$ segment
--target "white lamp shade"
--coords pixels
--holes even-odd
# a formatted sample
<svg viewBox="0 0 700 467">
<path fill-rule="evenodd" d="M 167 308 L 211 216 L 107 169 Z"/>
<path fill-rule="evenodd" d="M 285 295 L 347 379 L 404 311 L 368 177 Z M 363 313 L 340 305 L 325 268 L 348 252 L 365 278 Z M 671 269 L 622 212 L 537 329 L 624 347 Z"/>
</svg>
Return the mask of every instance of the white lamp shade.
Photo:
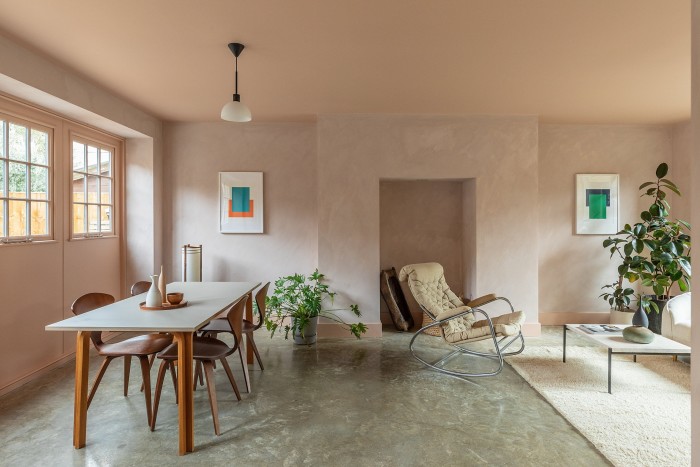
<svg viewBox="0 0 700 467">
<path fill-rule="evenodd" d="M 223 120 L 237 122 L 248 122 L 252 120 L 252 117 L 250 109 L 239 101 L 231 101 L 224 105 L 221 111 L 221 117 Z"/>
</svg>

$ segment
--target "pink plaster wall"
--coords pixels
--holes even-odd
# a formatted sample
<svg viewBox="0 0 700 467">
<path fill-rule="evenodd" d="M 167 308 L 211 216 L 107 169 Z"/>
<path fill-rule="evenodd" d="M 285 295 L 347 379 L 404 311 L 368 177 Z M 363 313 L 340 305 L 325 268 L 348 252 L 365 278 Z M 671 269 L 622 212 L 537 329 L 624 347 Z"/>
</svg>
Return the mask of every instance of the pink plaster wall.
<svg viewBox="0 0 700 467">
<path fill-rule="evenodd" d="M 311 273 L 317 264 L 317 200 L 316 133 L 315 124 L 255 124 L 238 125 L 225 122 L 211 123 L 166 123 L 164 134 L 166 159 L 164 224 L 166 233 L 164 258 L 167 273 L 175 281 L 181 277 L 181 245 L 188 244 L 203 244 L 203 281 L 245 280 L 272 281 L 281 276 L 296 273 Z M 219 234 L 218 217 L 218 173 L 223 171 L 262 171 L 264 183 L 264 234 Z"/>
<path fill-rule="evenodd" d="M 455 293 L 461 294 L 463 290 L 463 262 L 462 181 L 438 181 L 416 180 L 409 181 L 381 180 L 380 185 L 380 269 L 395 267 L 398 273 L 402 267 L 408 264 L 427 262 L 438 262 L 443 266 L 448 284 Z M 387 324 L 392 324 L 385 303 L 381 300 L 381 322 Z M 422 322 L 422 312 L 416 305 L 411 310 L 416 323 Z"/>
<path fill-rule="evenodd" d="M 648 208 L 648 201 L 639 197 L 638 187 L 643 182 L 653 179 L 658 163 L 671 161 L 672 153 L 671 127 L 665 126 L 578 125 L 541 125 L 539 135 L 539 300 L 541 313 L 559 312 L 608 311 L 609 305 L 599 298 L 601 287 L 617 278 L 617 263 L 609 259 L 609 254 L 601 246 L 607 235 L 575 235 L 575 174 L 580 173 L 620 173 L 620 226 L 637 221 L 642 208 Z"/>
<path fill-rule="evenodd" d="M 380 235 L 379 196 L 381 179 L 475 179 L 476 261 L 475 295 L 494 292 L 511 298 L 516 307 L 526 311 L 528 323 L 537 323 L 538 298 L 537 275 L 537 120 L 533 117 L 465 117 L 356 115 L 352 116 L 321 116 L 318 122 L 318 193 L 319 265 L 332 279 L 332 285 L 347 292 L 347 300 L 358 302 L 365 313 L 363 320 L 369 323 L 380 323 L 380 296 L 377 276 L 380 266 Z"/>
</svg>

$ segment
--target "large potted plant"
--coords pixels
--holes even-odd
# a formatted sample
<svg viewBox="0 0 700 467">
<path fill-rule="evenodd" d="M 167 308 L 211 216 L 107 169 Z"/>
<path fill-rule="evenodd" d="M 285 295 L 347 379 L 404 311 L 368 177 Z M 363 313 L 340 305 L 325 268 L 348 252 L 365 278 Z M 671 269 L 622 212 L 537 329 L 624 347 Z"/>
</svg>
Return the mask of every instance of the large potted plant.
<svg viewBox="0 0 700 467">
<path fill-rule="evenodd" d="M 640 309 L 648 314 L 650 329 L 659 335 L 661 328 L 661 311 L 670 297 L 673 286 L 677 284 L 680 290 L 684 292 L 690 289 L 691 270 L 690 255 L 691 244 L 690 225 L 687 221 L 670 219 L 670 206 L 667 199 L 669 191 L 681 196 L 680 190 L 674 183 L 665 178 L 668 172 L 668 164 L 662 163 L 656 168 L 656 181 L 645 182 L 639 188 L 643 196 L 649 197 L 653 200 L 649 208 L 640 214 L 641 220 L 632 226 L 628 224 L 617 234 L 617 238 L 610 237 L 603 242 L 603 246 L 610 249 L 611 257 L 617 254 L 621 257 L 622 263 L 618 268 L 619 274 L 633 284 L 639 281 L 641 285 L 650 289 L 654 293 L 639 296 Z"/>
<path fill-rule="evenodd" d="M 329 319 L 341 325 L 359 339 L 367 329 L 363 323 L 347 323 L 335 314 L 343 308 L 324 308 L 324 302 L 332 305 L 336 292 L 332 292 L 327 285 L 323 283 L 325 276 L 316 269 L 310 276 L 296 274 L 280 278 L 275 281 L 275 288 L 272 294 L 266 298 L 266 307 L 268 311 L 265 321 L 266 327 L 271 333 L 272 338 L 277 330 L 284 331 L 285 339 L 292 333 L 295 344 L 312 344 L 316 342 L 316 329 L 319 315 Z M 362 316 L 357 304 L 351 304 L 348 308 L 357 317 Z"/>
</svg>

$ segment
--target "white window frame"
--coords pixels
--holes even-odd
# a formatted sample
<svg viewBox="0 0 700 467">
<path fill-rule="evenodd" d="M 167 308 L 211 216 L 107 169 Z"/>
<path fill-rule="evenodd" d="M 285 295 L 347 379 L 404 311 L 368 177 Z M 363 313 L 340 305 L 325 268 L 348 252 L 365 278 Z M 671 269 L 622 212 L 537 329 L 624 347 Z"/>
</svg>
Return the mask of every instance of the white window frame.
<svg viewBox="0 0 700 467">
<path fill-rule="evenodd" d="M 68 153 L 66 158 L 68 169 L 68 180 L 67 191 L 69 198 L 68 220 L 70 228 L 70 240 L 76 240 L 118 237 L 119 181 L 119 149 L 116 144 L 111 144 L 106 141 L 80 133 L 71 131 L 68 140 Z M 98 177 L 98 202 L 88 202 L 87 198 L 81 202 L 74 201 L 73 182 L 74 173 L 79 173 L 85 175 L 85 183 L 88 183 L 88 176 Z M 97 147 L 99 151 L 106 150 L 111 153 L 110 162 L 110 176 L 88 173 L 87 156 L 87 146 Z M 101 223 L 99 224 L 100 232 L 89 232 L 88 206 L 97 206 L 98 212 L 98 219 L 101 215 L 101 208 L 105 206 L 110 207 L 111 231 L 102 231 Z M 84 160 L 85 164 L 84 171 L 75 171 L 73 165 L 73 145 L 75 141 L 85 146 Z M 84 232 L 75 233 L 74 228 L 74 211 L 77 205 L 81 205 L 84 210 Z M 102 178 L 111 179 L 110 188 L 111 192 L 110 203 L 101 203 Z M 85 188 L 84 192 L 87 197 L 88 192 Z"/>
<path fill-rule="evenodd" d="M 3 189 L 4 195 L 0 195 L 0 201 L 4 201 L 2 221 L 4 225 L 0 227 L 0 244 L 29 243 L 39 241 L 48 241 L 54 239 L 54 186 L 53 182 L 54 170 L 54 129 L 50 127 L 0 111 L 1 129 L 3 136 L 3 148 L 0 163 L 3 167 Z M 47 189 L 47 200 L 32 199 L 30 194 L 24 198 L 10 197 L 9 186 L 9 162 L 22 164 L 27 166 L 27 188 L 31 193 L 31 167 L 39 167 L 46 168 L 48 172 Z M 9 126 L 10 122 L 28 128 L 27 135 L 27 161 L 21 161 L 9 158 Z M 25 228 L 25 234 L 20 236 L 9 236 L 9 209 L 10 201 L 25 202 L 26 217 Z M 32 162 L 31 151 L 31 132 L 32 128 L 48 134 L 47 161 L 46 165 Z M 40 235 L 31 235 L 31 202 L 47 203 L 48 207 L 47 212 L 47 233 Z"/>
</svg>

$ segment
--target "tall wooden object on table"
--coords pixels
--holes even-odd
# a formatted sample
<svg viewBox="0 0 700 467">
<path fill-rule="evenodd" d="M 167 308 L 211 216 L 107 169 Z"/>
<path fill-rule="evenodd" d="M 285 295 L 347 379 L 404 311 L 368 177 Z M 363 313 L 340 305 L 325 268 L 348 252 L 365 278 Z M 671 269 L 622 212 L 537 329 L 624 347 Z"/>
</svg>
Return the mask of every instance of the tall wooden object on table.
<svg viewBox="0 0 700 467">
<path fill-rule="evenodd" d="M 130 362 L 132 356 L 138 357 L 141 364 L 148 422 L 150 426 L 151 419 L 150 365 L 147 357 L 159 352 L 172 343 L 172 336 L 157 334 L 150 334 L 131 338 L 121 342 L 111 343 L 104 343 L 101 338 L 101 331 L 90 332 L 90 339 L 100 355 L 105 357 L 96 377 L 87 399 L 87 407 L 89 408 L 91 402 L 105 372 L 111 361 L 116 358 L 124 357 L 125 361 L 124 374 L 124 396 L 128 395 L 128 389 Z M 89 293 L 78 298 L 71 306 L 71 310 L 76 316 L 97 308 L 114 303 L 114 299 L 111 295 L 100 293 Z"/>
<path fill-rule="evenodd" d="M 224 368 L 236 396 L 239 401 L 241 398 L 231 370 L 225 358 L 238 350 L 240 354 L 240 346 L 242 341 L 243 315 L 247 297 L 243 297 L 235 304 L 231 308 L 227 314 L 226 319 L 234 336 L 235 340 L 233 347 L 228 347 L 223 341 L 210 337 L 195 336 L 193 340 L 193 348 L 192 353 L 194 360 L 203 365 L 206 379 L 215 432 L 219 436 L 220 431 L 214 374 L 213 367 L 215 361 L 219 361 Z M 153 415 L 151 423 L 152 432 L 155 427 L 161 392 L 166 370 L 170 367 L 171 375 L 174 371 L 174 365 L 178 358 L 178 349 L 177 344 L 173 344 L 157 355 L 163 360 L 160 366 L 156 385 Z"/>
</svg>

